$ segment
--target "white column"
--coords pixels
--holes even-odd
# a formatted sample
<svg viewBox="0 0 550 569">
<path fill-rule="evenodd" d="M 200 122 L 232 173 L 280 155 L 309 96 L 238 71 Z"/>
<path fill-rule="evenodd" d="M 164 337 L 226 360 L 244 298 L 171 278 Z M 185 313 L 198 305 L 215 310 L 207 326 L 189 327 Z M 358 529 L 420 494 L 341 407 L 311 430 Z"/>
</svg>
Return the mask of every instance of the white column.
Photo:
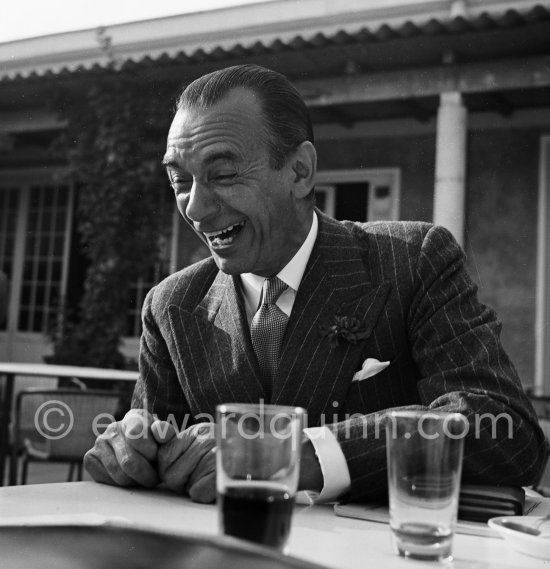
<svg viewBox="0 0 550 569">
<path fill-rule="evenodd" d="M 462 102 L 462 98 L 460 92 L 447 92 L 441 94 L 437 120 L 436 151 L 434 205 L 434 212 L 433 219 L 435 224 L 442 225 L 449 229 L 460 244 L 464 246 L 465 190 L 466 156 L 467 110 Z"/>
</svg>

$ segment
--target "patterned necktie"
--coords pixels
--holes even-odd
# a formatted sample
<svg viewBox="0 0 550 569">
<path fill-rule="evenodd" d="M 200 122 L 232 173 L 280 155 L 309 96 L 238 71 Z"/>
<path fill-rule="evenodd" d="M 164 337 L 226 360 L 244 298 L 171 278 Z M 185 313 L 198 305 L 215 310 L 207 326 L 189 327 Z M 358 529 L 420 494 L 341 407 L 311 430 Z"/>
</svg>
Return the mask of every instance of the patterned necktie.
<svg viewBox="0 0 550 569">
<path fill-rule="evenodd" d="M 251 337 L 254 350 L 258 360 L 266 392 L 270 397 L 274 379 L 277 371 L 279 353 L 288 320 L 288 316 L 275 304 L 279 297 L 289 286 L 275 276 L 264 281 L 262 292 L 262 304 L 254 316 L 251 323 Z"/>
</svg>

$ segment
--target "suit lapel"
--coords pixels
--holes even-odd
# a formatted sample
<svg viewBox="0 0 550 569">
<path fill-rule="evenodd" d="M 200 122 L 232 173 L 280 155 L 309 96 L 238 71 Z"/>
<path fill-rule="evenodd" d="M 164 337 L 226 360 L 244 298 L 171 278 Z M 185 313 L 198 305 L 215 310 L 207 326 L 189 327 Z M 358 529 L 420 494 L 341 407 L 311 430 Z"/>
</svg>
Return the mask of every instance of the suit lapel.
<svg viewBox="0 0 550 569">
<path fill-rule="evenodd" d="M 177 347 L 179 364 L 184 371 L 181 375 L 184 392 L 194 411 L 213 414 L 217 403 L 232 402 L 256 402 L 265 395 L 258 374 L 257 365 L 248 332 L 248 327 L 242 301 L 236 287 L 234 277 L 218 272 L 211 286 L 192 313 L 174 304 L 168 308 L 173 337 Z"/>
<path fill-rule="evenodd" d="M 220 271 L 217 278 L 224 283 L 225 293 L 214 321 L 214 327 L 218 330 L 224 332 L 231 341 L 231 349 L 233 381 L 238 387 L 232 390 L 238 394 L 240 398 L 226 401 L 245 401 L 256 402 L 265 396 L 260 378 L 258 365 L 252 344 L 244 304 L 240 290 L 240 283 L 238 277 L 226 275 Z M 244 370 L 242 379 L 247 381 L 238 380 Z"/>
<path fill-rule="evenodd" d="M 334 349 L 330 348 L 329 338 L 321 336 L 321 329 L 336 315 L 357 318 L 368 334 L 372 331 L 386 300 L 389 289 L 389 283 L 371 283 L 362 257 L 365 253 L 342 225 L 317 212 L 319 219 L 319 233 L 300 286 L 288 324 L 282 349 L 277 380 L 274 387 L 273 403 L 301 405 L 308 408 L 308 424 L 312 426 L 319 424 L 321 414 L 330 410 L 338 415 L 354 372 L 361 367 L 361 356 L 367 338 L 355 344 L 344 342 Z"/>
</svg>

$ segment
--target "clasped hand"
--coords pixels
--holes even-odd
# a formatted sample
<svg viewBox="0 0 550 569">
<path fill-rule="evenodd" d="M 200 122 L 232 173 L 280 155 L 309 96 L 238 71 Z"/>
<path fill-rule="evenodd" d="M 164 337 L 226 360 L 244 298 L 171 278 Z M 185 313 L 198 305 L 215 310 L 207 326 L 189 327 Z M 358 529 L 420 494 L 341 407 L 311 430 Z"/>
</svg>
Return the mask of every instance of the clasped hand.
<svg viewBox="0 0 550 569">
<path fill-rule="evenodd" d="M 171 423 L 156 419 L 147 411 L 140 409 L 133 409 L 128 412 L 122 420 L 109 425 L 103 434 L 97 438 L 93 448 L 88 451 L 84 458 L 84 466 L 95 481 L 113 485 L 155 487 L 162 482 L 172 491 L 189 495 L 193 501 L 207 503 L 215 501 L 215 425 L 210 423 L 198 423 L 178 433 Z"/>
</svg>

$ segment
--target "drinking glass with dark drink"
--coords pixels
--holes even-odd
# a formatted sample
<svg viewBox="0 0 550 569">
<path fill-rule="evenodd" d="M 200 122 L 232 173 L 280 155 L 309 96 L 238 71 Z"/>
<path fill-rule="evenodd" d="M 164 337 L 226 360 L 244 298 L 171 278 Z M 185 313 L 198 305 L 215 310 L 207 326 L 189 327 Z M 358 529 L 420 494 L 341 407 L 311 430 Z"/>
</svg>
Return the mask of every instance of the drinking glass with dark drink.
<svg viewBox="0 0 550 569">
<path fill-rule="evenodd" d="M 258 404 L 229 404 L 217 406 L 218 441 L 217 446 L 217 486 L 220 529 L 224 534 L 252 541 L 282 550 L 286 543 L 290 532 L 294 500 L 298 488 L 301 444 L 305 410 L 301 408 Z"/>
</svg>

